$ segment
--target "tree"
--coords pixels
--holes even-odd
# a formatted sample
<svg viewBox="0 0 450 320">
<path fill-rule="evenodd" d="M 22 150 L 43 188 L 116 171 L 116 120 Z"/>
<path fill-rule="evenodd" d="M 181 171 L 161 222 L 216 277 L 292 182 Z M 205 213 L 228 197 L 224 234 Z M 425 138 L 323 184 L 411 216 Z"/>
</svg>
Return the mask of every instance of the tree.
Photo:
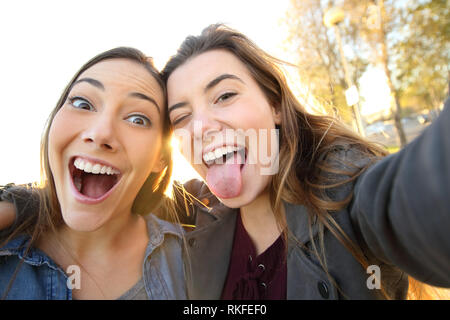
<svg viewBox="0 0 450 320">
<path fill-rule="evenodd" d="M 346 82 L 338 47 L 333 31 L 327 28 L 323 23 L 324 12 L 333 5 L 331 0 L 291 0 L 291 7 L 287 14 L 286 23 L 289 29 L 288 46 L 298 59 L 299 72 L 303 82 L 307 83 L 309 91 L 322 103 L 329 112 L 337 116 L 347 123 L 351 123 L 353 117 L 351 109 L 347 106 L 344 93 L 346 86 Z M 346 57 L 350 65 L 353 83 L 362 75 L 368 63 L 364 57 L 358 54 L 359 50 L 352 50 Z M 350 39 L 355 36 L 354 28 L 350 28 L 351 32 L 342 34 L 343 42 L 353 42 L 352 48 L 357 47 L 358 43 Z M 346 45 L 346 49 L 351 48 Z"/>
<path fill-rule="evenodd" d="M 447 0 L 434 0 L 409 3 L 400 15 L 403 27 L 399 29 L 400 39 L 393 48 L 396 57 L 397 77 L 402 100 L 405 104 L 417 104 L 432 110 L 437 109 L 449 93 L 450 63 L 450 7 Z"/>
<path fill-rule="evenodd" d="M 425 0 L 405 1 L 383 0 L 340 0 L 339 5 L 346 12 L 346 19 L 340 23 L 340 32 L 345 49 L 345 55 L 351 70 L 352 82 L 356 83 L 369 64 L 381 66 L 384 71 L 391 94 L 391 113 L 394 118 L 401 146 L 407 144 L 401 121 L 402 107 L 417 104 L 429 109 L 437 109 L 449 93 L 450 86 L 450 7 L 447 0 Z M 307 80 L 312 93 L 332 110 L 348 122 L 351 117 L 350 109 L 346 105 L 343 92 L 347 88 L 335 35 L 322 24 L 324 12 L 331 7 L 335 6 L 337 1 L 327 0 L 291 0 L 291 5 L 286 20 L 290 35 L 286 41 L 297 55 L 301 77 Z"/>
<path fill-rule="evenodd" d="M 394 86 L 394 75 L 390 67 L 392 66 L 392 55 L 389 51 L 388 35 L 393 33 L 395 29 L 395 15 L 392 13 L 395 12 L 393 5 L 386 11 L 384 0 L 372 0 L 368 1 L 358 1 L 359 5 L 365 5 L 366 11 L 367 19 L 372 19 L 375 23 L 364 24 L 361 29 L 365 36 L 363 36 L 373 49 L 373 55 L 375 58 L 375 63 L 381 65 L 384 71 L 391 96 L 391 109 L 400 143 L 401 148 L 406 145 L 407 141 L 401 120 L 401 107 L 398 87 Z"/>
</svg>

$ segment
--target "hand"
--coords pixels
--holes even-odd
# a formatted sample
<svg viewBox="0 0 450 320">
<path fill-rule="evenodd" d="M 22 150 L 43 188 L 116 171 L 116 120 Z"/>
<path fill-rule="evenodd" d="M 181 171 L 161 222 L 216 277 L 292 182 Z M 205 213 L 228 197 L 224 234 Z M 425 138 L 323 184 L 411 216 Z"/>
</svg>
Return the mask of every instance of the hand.
<svg viewBox="0 0 450 320">
<path fill-rule="evenodd" d="M 15 219 L 15 208 L 13 204 L 9 202 L 5 201 L 0 201 L 0 230 L 6 229 L 8 227 L 12 225 Z"/>
</svg>

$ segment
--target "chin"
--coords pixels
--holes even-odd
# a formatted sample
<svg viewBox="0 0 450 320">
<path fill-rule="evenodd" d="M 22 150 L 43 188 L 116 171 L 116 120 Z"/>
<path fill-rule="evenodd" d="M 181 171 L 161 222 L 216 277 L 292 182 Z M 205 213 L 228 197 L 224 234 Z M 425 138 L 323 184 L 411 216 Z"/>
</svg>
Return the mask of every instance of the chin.
<svg viewBox="0 0 450 320">
<path fill-rule="evenodd" d="M 256 190 L 252 189 L 254 190 L 243 190 L 239 196 L 231 198 L 224 199 L 222 198 L 218 198 L 224 205 L 230 208 L 239 208 L 244 207 L 248 205 L 254 201 L 259 195 L 259 192 L 255 192 Z"/>
<path fill-rule="evenodd" d="M 63 214 L 63 219 L 67 227 L 74 231 L 83 232 L 92 232 L 97 230 L 103 226 L 105 221 L 104 217 L 97 217 L 95 213 L 89 212 L 84 212 L 72 211 L 71 213 Z"/>
</svg>

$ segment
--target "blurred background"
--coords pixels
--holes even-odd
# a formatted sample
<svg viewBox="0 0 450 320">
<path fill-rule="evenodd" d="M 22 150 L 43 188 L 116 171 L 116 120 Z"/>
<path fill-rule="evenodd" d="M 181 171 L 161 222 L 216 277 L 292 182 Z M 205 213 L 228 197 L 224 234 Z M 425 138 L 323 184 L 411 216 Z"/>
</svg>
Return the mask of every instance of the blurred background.
<svg viewBox="0 0 450 320">
<path fill-rule="evenodd" d="M 292 0 L 284 22 L 288 29 L 285 48 L 295 56 L 301 79 L 308 85 L 311 92 L 329 112 L 342 119 L 366 137 L 384 144 L 389 150 L 394 152 L 416 137 L 438 115 L 449 92 L 450 68 L 450 6 L 448 0 L 397 0 L 393 1 L 373 0 L 347 0 L 343 1 L 307 0 Z"/>
<path fill-rule="evenodd" d="M 2 145 L 0 160 L 0 185 L 11 182 L 22 183 L 39 180 L 39 143 L 46 119 L 66 84 L 81 65 L 96 54 L 117 46 L 133 46 L 153 57 L 157 67 L 161 69 L 187 35 L 198 34 L 209 24 L 222 22 L 244 33 L 269 53 L 296 66 L 286 65 L 285 70 L 293 91 L 311 112 L 332 114 L 346 123 L 363 136 L 381 143 L 393 153 L 414 138 L 437 117 L 449 92 L 450 48 L 450 7 L 447 0 L 253 0 L 228 0 L 154 1 L 136 0 L 118 1 L 114 0 L 42 1 L 23 0 L 0 3 L 0 24 L 2 47 L 0 54 L 0 125 Z M 174 178 L 183 181 L 197 176 L 179 155 L 175 154 L 175 167 Z"/>
<path fill-rule="evenodd" d="M 194 0 L 186 1 L 164 0 L 156 1 L 134 0 L 80 0 L 74 1 L 22 0 L 0 2 L 0 29 L 2 49 L 0 53 L 0 128 L 1 132 L 0 185 L 11 182 L 25 183 L 39 180 L 39 144 L 45 122 L 65 86 L 79 67 L 96 54 L 117 46 L 133 46 L 153 57 L 157 67 L 161 69 L 186 36 L 199 34 L 208 24 L 222 22 L 244 33 L 270 54 L 294 65 L 285 65 L 285 71 L 293 91 L 311 112 L 333 114 L 365 137 L 382 143 L 391 152 L 396 152 L 424 130 L 438 115 L 449 92 L 450 64 L 450 7 L 447 0 L 244 0 Z M 174 179 L 184 181 L 197 176 L 179 153 L 175 153 Z"/>
</svg>

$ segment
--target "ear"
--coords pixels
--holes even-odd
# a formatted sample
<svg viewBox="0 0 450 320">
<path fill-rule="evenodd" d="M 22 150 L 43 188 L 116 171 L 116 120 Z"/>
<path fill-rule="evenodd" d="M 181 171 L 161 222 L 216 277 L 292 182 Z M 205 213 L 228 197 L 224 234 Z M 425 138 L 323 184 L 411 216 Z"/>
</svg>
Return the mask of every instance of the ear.
<svg viewBox="0 0 450 320">
<path fill-rule="evenodd" d="M 278 108 L 271 106 L 272 114 L 274 121 L 276 125 L 280 125 L 281 123 L 281 110 L 278 106 Z"/>
<path fill-rule="evenodd" d="M 154 166 L 152 170 L 153 173 L 160 173 L 167 165 L 166 161 L 165 161 L 163 156 L 161 155 L 160 155 L 158 160 L 156 161 Z"/>
</svg>

